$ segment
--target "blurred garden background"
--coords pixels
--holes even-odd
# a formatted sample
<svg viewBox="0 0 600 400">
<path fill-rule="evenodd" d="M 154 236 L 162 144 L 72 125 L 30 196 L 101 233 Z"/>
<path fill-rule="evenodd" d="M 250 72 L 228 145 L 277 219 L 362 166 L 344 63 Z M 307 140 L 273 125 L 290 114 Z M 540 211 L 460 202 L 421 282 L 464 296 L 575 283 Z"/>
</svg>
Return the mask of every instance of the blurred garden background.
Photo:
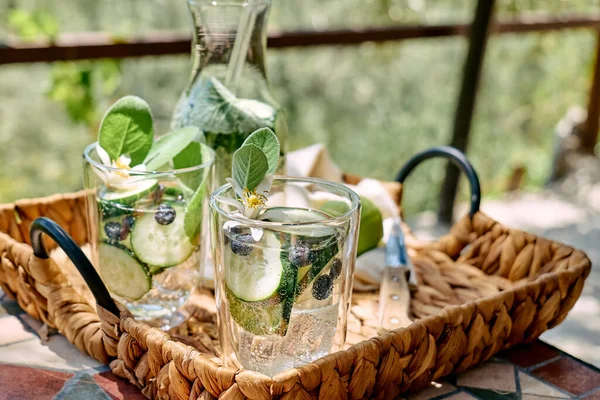
<svg viewBox="0 0 600 400">
<path fill-rule="evenodd" d="M 332 46 L 270 50 L 267 67 L 274 93 L 288 115 L 291 150 L 316 142 L 324 142 L 345 172 L 391 180 L 404 160 L 419 150 L 450 141 L 468 38 L 456 36 L 340 47 Z M 81 151 L 95 138 L 98 119 L 115 98 L 132 93 L 149 100 L 158 122 L 157 133 L 166 133 L 174 104 L 189 79 L 190 59 L 185 55 L 129 59 L 2 65 L 0 73 L 0 202 L 77 190 L 82 187 Z M 540 33 L 492 35 L 489 40 L 468 153 L 483 182 L 483 191 L 488 198 L 503 192 L 513 171 L 523 166 L 527 169 L 523 185 L 528 191 L 541 189 L 549 175 L 556 140 L 553 128 L 571 106 L 586 104 L 594 58 L 595 38 L 594 30 L 579 29 Z M 185 0 L 0 0 L 0 40 L 53 38 L 60 34 L 96 31 L 110 32 L 115 40 L 162 30 L 191 32 L 191 24 Z M 398 25 L 470 23 L 476 3 L 472 0 L 302 0 L 273 0 L 269 31 L 316 30 Z M 510 19 L 526 15 L 557 17 L 599 13 L 600 2 L 596 0 L 498 0 L 495 19 Z M 436 208 L 445 164 L 439 160 L 417 170 L 404 201 L 409 213 Z"/>
</svg>

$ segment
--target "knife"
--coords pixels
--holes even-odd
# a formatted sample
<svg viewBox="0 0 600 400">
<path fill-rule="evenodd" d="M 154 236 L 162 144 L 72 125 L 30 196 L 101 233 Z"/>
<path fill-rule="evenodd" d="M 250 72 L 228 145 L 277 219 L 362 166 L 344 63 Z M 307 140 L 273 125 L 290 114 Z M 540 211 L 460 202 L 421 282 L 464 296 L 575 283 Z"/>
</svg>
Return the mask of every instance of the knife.
<svg viewBox="0 0 600 400">
<path fill-rule="evenodd" d="M 410 296 L 409 279 L 416 284 L 416 278 L 414 275 L 412 264 L 408 256 L 404 239 L 404 235 L 400 226 L 401 222 L 399 217 L 396 217 L 393 222 L 391 233 L 385 247 L 385 261 L 386 265 L 383 271 L 383 276 L 380 290 L 379 313 L 379 329 L 380 333 L 408 326 L 413 322 L 410 316 Z"/>
</svg>

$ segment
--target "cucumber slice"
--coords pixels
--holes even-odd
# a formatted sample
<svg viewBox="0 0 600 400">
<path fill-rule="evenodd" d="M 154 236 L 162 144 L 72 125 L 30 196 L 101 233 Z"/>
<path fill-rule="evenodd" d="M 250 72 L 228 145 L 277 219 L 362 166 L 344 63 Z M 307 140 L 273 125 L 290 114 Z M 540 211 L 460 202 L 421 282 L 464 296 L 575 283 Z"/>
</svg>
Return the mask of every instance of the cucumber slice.
<svg viewBox="0 0 600 400">
<path fill-rule="evenodd" d="M 136 218 L 135 224 L 131 234 L 131 244 L 137 258 L 143 262 L 151 266 L 167 268 L 178 265 L 185 261 L 195 249 L 195 245 L 190 240 L 185 233 L 184 228 L 184 220 L 185 210 L 183 207 L 173 204 L 176 214 L 174 221 L 167 225 L 161 225 L 155 219 L 154 212 L 148 212 Z"/>
<path fill-rule="evenodd" d="M 290 265 L 285 252 L 281 252 L 281 243 L 276 234 L 266 232 L 263 245 L 255 248 L 251 256 L 238 256 L 229 249 L 225 250 L 226 264 L 225 281 L 230 313 L 232 317 L 242 328 L 256 335 L 273 334 L 284 336 L 287 330 L 294 300 L 297 278 L 297 270 Z"/>
<path fill-rule="evenodd" d="M 293 224 L 297 224 L 323 221 L 328 219 L 328 216 L 320 211 L 300 208 L 282 207 L 275 207 L 266 210 L 261 216 L 260 219 L 267 221 Z M 290 233 L 294 233 L 298 235 L 317 237 L 330 236 L 336 233 L 334 229 L 335 228 L 324 226 L 297 225 L 299 226 L 290 226 Z"/>
<path fill-rule="evenodd" d="M 103 219 L 114 218 L 133 214 L 133 209 L 125 205 L 115 202 L 106 201 L 98 197 L 98 204 L 101 215 Z"/>
<path fill-rule="evenodd" d="M 278 296 L 275 296 L 270 299 L 254 302 L 246 302 L 238 298 L 226 287 L 226 295 L 231 316 L 243 329 L 256 335 L 279 334 L 285 335 L 285 329 L 280 328 L 283 312 L 283 306 Z"/>
<path fill-rule="evenodd" d="M 100 194 L 100 198 L 105 201 L 119 203 L 125 205 L 130 205 L 154 191 L 158 186 L 158 181 L 154 179 L 146 179 L 131 185 L 125 190 L 116 190 L 108 189 Z"/>
<path fill-rule="evenodd" d="M 242 300 L 249 302 L 254 302 L 270 298 L 278 292 L 283 274 L 283 266 L 281 260 L 281 244 L 277 237 L 271 233 L 266 233 L 264 238 L 265 242 L 263 246 L 255 248 L 252 256 L 239 256 L 233 253 L 229 247 L 225 250 L 225 281 L 226 285 L 233 295 Z"/>
<path fill-rule="evenodd" d="M 292 236 L 301 241 L 310 248 L 312 261 L 309 265 L 298 268 L 296 294 L 301 294 L 329 263 L 336 255 L 339 249 L 335 229 L 331 227 L 321 226 L 301 226 L 299 227 L 290 227 L 290 233 L 285 235 L 284 241 L 290 245 L 285 247 L 291 248 Z M 328 219 L 327 215 L 319 211 L 299 208 L 276 207 L 267 210 L 263 215 L 262 219 L 274 222 L 293 223 L 301 223 L 322 221 Z"/>
<path fill-rule="evenodd" d="M 152 285 L 151 277 L 149 276 L 147 267 L 134 258 L 129 250 L 123 246 L 109 244 L 101 242 L 98 248 L 100 270 L 103 281 L 111 292 L 117 295 L 130 300 L 138 300 L 151 289 Z"/>
</svg>

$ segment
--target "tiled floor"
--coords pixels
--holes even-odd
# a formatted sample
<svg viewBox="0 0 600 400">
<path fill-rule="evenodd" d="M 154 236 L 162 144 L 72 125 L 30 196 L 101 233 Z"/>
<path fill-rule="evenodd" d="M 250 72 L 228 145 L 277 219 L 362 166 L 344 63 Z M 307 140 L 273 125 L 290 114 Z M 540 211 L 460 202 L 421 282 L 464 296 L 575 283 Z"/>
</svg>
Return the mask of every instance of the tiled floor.
<svg viewBox="0 0 600 400">
<path fill-rule="evenodd" d="M 39 322 L 24 314 L 15 302 L 3 296 L 0 290 L 0 400 L 34 399 L 38 400 L 67 399 L 103 400 L 112 399 L 144 399 L 138 389 L 112 374 L 108 368 L 81 354 L 63 337 L 57 334 L 50 335 L 47 341 L 42 341 L 39 334 L 44 332 Z M 439 383 L 434 383 L 420 392 L 404 394 L 406 400 L 444 399 L 459 400 L 508 400 L 512 399 L 533 400 L 580 399 L 591 400 L 600 400 L 600 371 L 542 342 L 521 346 L 500 354 L 495 358 L 458 376 L 450 377 Z"/>
</svg>

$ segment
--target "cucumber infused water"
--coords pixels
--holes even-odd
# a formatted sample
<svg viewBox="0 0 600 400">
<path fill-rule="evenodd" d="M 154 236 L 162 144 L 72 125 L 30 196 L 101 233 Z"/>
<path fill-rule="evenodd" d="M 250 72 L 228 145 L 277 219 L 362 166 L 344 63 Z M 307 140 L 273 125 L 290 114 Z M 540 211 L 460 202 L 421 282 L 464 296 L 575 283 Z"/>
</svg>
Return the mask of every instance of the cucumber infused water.
<svg viewBox="0 0 600 400">
<path fill-rule="evenodd" d="M 234 186 L 225 185 L 213 193 L 210 201 L 212 234 L 215 244 L 213 248 L 216 271 L 216 295 L 219 312 L 219 326 L 223 355 L 227 365 L 240 366 L 272 376 L 286 369 L 307 363 L 341 348 L 345 339 L 347 310 L 349 306 L 360 212 L 360 201 L 357 195 L 342 185 L 311 179 L 274 177 L 265 207 L 252 218 L 246 217 L 247 209 L 240 213 L 230 200 L 236 197 Z M 347 211 L 335 217 L 326 212 L 326 203 L 333 200 L 347 204 Z"/>
<path fill-rule="evenodd" d="M 200 261 L 199 248 L 207 188 L 210 184 L 214 152 L 205 145 L 193 145 L 202 133 L 196 128 L 185 127 L 167 134 L 155 140 L 152 117 L 149 107 L 142 99 L 128 95 L 114 104 L 106 113 L 101 124 L 98 141 L 87 147 L 84 153 L 85 186 L 87 190 L 88 233 L 96 266 L 104 283 L 114 297 L 126 305 L 136 318 L 163 329 L 168 329 L 184 321 L 185 317 L 179 310 L 186 302 L 197 283 Z"/>
<path fill-rule="evenodd" d="M 313 229 L 309 232 L 295 229 L 276 232 L 245 228 L 242 224 L 229 223 L 224 226 L 225 241 L 230 245 L 224 249 L 225 277 L 225 288 L 230 313 L 239 335 L 239 345 L 237 356 L 245 367 L 272 375 L 278 371 L 311 361 L 315 357 L 326 355 L 331 347 L 339 312 L 340 273 L 343 268 L 340 250 L 343 243 L 343 231 L 327 228 Z M 280 207 L 277 211 L 295 217 L 298 223 L 327 220 L 328 216 L 320 212 L 306 209 Z M 269 222 L 284 222 L 271 217 Z"/>
<path fill-rule="evenodd" d="M 189 201 L 183 194 L 169 195 L 162 184 L 155 183 L 153 191 L 148 192 L 140 191 L 137 199 L 134 193 L 117 195 L 112 191 L 100 192 L 98 199 L 98 235 L 100 239 L 97 246 L 98 261 L 101 276 L 108 289 L 121 300 L 139 320 L 158 320 L 161 326 L 178 323 L 170 316 L 185 303 L 191 290 L 195 284 L 199 260 L 198 237 L 190 238 L 185 234 L 184 225 L 185 214 Z M 124 196 L 129 196 L 131 200 L 123 203 Z M 169 191 L 174 192 L 175 188 L 171 186 Z"/>
</svg>

